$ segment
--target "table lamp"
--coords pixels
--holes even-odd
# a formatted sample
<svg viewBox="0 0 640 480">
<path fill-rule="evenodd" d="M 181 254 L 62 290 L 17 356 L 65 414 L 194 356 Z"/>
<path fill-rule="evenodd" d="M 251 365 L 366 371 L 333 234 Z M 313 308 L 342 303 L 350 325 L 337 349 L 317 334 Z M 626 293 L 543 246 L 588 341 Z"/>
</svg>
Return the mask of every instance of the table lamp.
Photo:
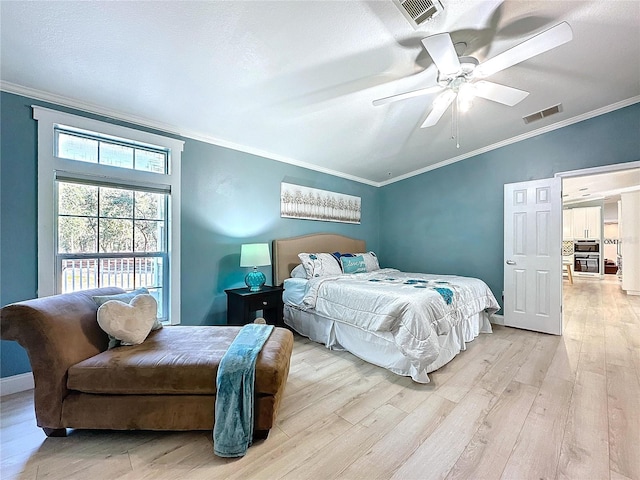
<svg viewBox="0 0 640 480">
<path fill-rule="evenodd" d="M 268 244 L 264 243 L 258 243 L 254 244 L 244 244 L 241 246 L 240 265 L 242 267 L 253 267 L 253 270 L 248 273 L 245 278 L 245 282 L 250 291 L 259 291 L 265 283 L 266 279 L 264 274 L 256 269 L 259 266 L 266 266 L 271 265 L 270 253 Z"/>
</svg>

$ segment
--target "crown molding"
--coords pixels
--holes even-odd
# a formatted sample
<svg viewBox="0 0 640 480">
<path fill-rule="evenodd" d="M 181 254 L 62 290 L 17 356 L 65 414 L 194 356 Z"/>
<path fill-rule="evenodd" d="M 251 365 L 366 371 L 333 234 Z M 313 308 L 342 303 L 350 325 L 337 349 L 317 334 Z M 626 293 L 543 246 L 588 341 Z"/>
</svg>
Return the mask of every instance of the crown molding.
<svg viewBox="0 0 640 480">
<path fill-rule="evenodd" d="M 200 133 L 192 132 L 183 134 L 183 136 L 210 144 L 239 151 L 261 157 L 304 168 L 314 171 L 376 187 L 381 185 L 377 182 L 327 168 L 305 162 L 281 155 L 255 148 L 238 144 Z"/>
<path fill-rule="evenodd" d="M 376 187 L 381 187 L 407 179 L 457 162 L 555 130 L 640 102 L 640 95 L 594 110 L 488 146 L 433 164 L 381 182 L 377 182 L 287 157 L 282 155 L 228 141 L 209 135 L 198 132 L 183 130 L 174 125 L 169 125 L 83 102 L 70 98 L 6 82 L 0 80 L 0 90 L 5 92 L 19 95 L 98 115 L 179 136 L 273 160 L 368 185 Z"/>
<path fill-rule="evenodd" d="M 376 185 L 380 187 L 401 181 L 436 169 L 506 146 L 543 134 L 611 112 L 640 102 L 640 95 L 573 117 L 526 133 L 464 154 L 422 168 L 382 182 L 380 182 Z"/>
<path fill-rule="evenodd" d="M 93 114 L 159 131 L 163 133 L 183 137 L 261 157 L 345 179 L 376 187 L 380 186 L 377 182 L 327 168 L 322 167 L 274 153 L 224 140 L 213 136 L 194 131 L 184 130 L 176 126 L 153 121 L 149 119 L 135 116 L 118 111 L 83 102 L 67 97 L 6 82 L 0 80 L 0 90 L 5 92 L 28 97 L 32 99 L 43 101 Z"/>
<path fill-rule="evenodd" d="M 169 135 L 181 135 L 178 129 L 171 125 L 155 122 L 145 118 L 132 115 L 80 101 L 48 92 L 18 85 L 3 81 L 0 81 L 0 90 L 5 92 L 28 97 L 32 99 L 48 102 L 59 106 L 76 109 L 86 113 L 103 116 L 113 120 L 128 122 L 135 125 L 156 130 Z"/>
</svg>

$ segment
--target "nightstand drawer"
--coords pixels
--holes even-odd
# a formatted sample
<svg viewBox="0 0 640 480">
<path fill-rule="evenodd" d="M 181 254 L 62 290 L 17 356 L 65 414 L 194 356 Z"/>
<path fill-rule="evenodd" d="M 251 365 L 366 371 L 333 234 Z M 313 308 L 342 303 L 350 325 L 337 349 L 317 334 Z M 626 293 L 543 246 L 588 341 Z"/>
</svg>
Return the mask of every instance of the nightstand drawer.
<svg viewBox="0 0 640 480">
<path fill-rule="evenodd" d="M 261 295 L 254 298 L 249 298 L 247 302 L 250 310 L 254 311 L 268 309 L 277 307 L 280 301 L 280 294 L 270 294 L 268 295 Z"/>
</svg>

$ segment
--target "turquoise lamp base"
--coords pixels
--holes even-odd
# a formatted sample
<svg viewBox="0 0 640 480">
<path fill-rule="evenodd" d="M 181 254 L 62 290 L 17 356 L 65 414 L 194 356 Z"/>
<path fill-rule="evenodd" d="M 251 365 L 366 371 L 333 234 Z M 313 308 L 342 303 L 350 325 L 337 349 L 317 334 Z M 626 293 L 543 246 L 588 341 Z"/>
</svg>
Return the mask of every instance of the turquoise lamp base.
<svg viewBox="0 0 640 480">
<path fill-rule="evenodd" d="M 248 273 L 245 278 L 245 282 L 250 291 L 259 291 L 266 282 L 266 277 L 262 272 L 258 271 L 256 267 L 254 267 L 254 270 Z"/>
</svg>

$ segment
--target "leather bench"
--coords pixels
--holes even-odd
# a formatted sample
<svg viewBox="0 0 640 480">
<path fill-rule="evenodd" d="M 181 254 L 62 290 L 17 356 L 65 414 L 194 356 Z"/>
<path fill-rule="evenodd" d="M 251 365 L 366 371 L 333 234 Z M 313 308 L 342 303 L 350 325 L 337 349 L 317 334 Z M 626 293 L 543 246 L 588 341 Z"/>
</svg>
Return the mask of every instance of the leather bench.
<svg viewBox="0 0 640 480">
<path fill-rule="evenodd" d="M 123 293 L 119 288 L 103 288 L 41 298 L 8 305 L 0 310 L 0 329 L 2 339 L 16 341 L 26 349 L 30 360 L 36 385 L 34 394 L 37 424 L 49 435 L 63 436 L 68 428 L 128 430 L 209 430 L 213 429 L 217 369 L 221 358 L 242 327 L 226 326 L 167 326 L 151 333 L 142 344 L 107 350 L 108 338 L 96 321 L 97 305 L 91 296 Z M 293 345 L 293 334 L 285 328 L 275 328 L 259 354 L 256 367 L 254 428 L 254 438 L 265 438 L 274 423 L 287 379 Z"/>
</svg>

